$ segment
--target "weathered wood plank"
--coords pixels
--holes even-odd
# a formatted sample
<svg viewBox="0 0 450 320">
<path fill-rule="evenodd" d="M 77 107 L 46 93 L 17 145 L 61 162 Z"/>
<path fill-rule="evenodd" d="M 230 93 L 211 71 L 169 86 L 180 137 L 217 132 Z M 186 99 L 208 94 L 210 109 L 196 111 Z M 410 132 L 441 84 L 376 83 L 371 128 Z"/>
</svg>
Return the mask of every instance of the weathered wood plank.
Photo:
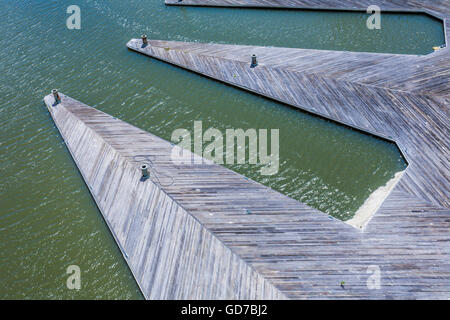
<svg viewBox="0 0 450 320">
<path fill-rule="evenodd" d="M 371 5 L 378 5 L 382 10 L 391 11 L 400 11 L 405 12 L 409 11 L 418 12 L 426 12 L 432 15 L 439 16 L 450 14 L 450 4 L 445 0 L 429 0 L 425 1 L 419 0 L 181 0 L 165 0 L 165 5 L 194 6 L 214 6 L 237 7 L 253 7 L 286 8 L 309 9 L 321 9 L 356 10 L 360 11 L 365 10 Z"/>
<path fill-rule="evenodd" d="M 195 218 L 191 215 L 167 193 L 150 180 L 144 182 L 140 181 L 139 164 L 134 161 L 132 151 L 125 147 L 137 137 L 154 148 L 168 150 L 171 144 L 61 94 L 63 102 L 53 107 L 54 100 L 52 96 L 46 96 L 45 102 L 93 196 L 145 297 L 151 299 L 284 299 L 284 295 L 227 246 L 220 241 Z M 115 146 L 120 144 L 124 145 L 119 151 Z"/>
<path fill-rule="evenodd" d="M 363 232 L 220 166 L 210 163 L 179 166 L 170 161 L 173 144 L 63 95 L 61 103 L 54 107 L 51 95 L 44 98 L 47 106 L 143 293 L 149 299 L 210 299 L 357 298 L 430 298 L 447 299 L 450 295 L 450 260 L 449 209 L 437 206 L 395 189 Z M 155 157 L 153 170 L 173 176 L 173 185 L 161 186 L 151 180 L 141 183 L 139 168 L 133 157 L 144 152 Z M 368 267 L 376 264 L 381 270 L 381 287 L 378 291 L 367 288 Z M 345 280 L 344 290 L 339 284 Z"/>
<path fill-rule="evenodd" d="M 54 106 L 52 96 L 45 97 L 45 102 L 102 214 L 146 298 L 157 299 L 202 299 L 361 298 L 450 299 L 450 260 L 449 157 L 449 53 L 448 48 L 424 57 L 310 50 L 156 41 L 143 48 L 140 40 L 131 40 L 128 45 L 132 49 L 216 79 L 290 104 L 396 141 L 410 163 L 401 180 L 389 195 L 365 229 L 361 231 L 220 166 L 209 163 L 186 166 L 174 165 L 170 159 L 172 145 L 166 141 L 63 95 L 61 103 Z M 450 11 L 448 1 L 386 0 L 344 0 L 183 0 L 182 4 L 283 6 L 324 8 L 363 9 L 370 4 L 379 4 L 390 10 L 421 9 L 447 19 Z M 142 182 L 134 156 L 143 154 L 154 155 L 154 169 L 173 178 L 173 183 L 165 186 L 149 180 Z M 381 272 L 381 288 L 374 290 L 367 288 L 368 268 L 377 265 Z M 252 53 L 258 54 L 259 67 L 249 69 L 249 58 Z M 345 280 L 345 289 L 339 285 Z"/>
<path fill-rule="evenodd" d="M 320 51 L 313 50 L 191 43 L 151 40 L 148 46 L 143 47 L 140 39 L 133 39 L 128 44 L 129 48 L 139 52 L 188 69 L 213 78 L 323 116 L 345 124 L 395 141 L 404 154 L 410 164 L 406 172 L 407 177 L 400 185 L 405 191 L 434 204 L 449 207 L 449 147 L 449 112 L 448 105 L 442 103 L 441 94 L 447 95 L 449 91 L 450 73 L 446 63 L 438 85 L 446 88 L 433 95 L 431 90 L 425 93 L 414 87 L 409 91 L 398 89 L 400 78 L 395 82 L 396 88 L 390 88 L 389 73 L 394 75 L 403 73 L 398 68 L 407 64 L 418 65 L 428 57 Z M 361 56 L 376 74 L 383 70 L 386 82 L 373 84 L 373 75 L 367 67 L 363 71 L 367 78 L 360 75 L 356 82 L 346 75 L 353 63 L 357 64 Z M 250 68 L 250 57 L 254 52 L 258 57 L 258 67 Z M 324 57 L 337 62 L 321 68 Z M 389 63 L 383 62 L 387 55 Z M 404 79 L 406 88 L 409 79 Z M 287 56 L 288 64 L 283 62 Z M 304 55 L 308 56 L 305 62 Z"/>
</svg>

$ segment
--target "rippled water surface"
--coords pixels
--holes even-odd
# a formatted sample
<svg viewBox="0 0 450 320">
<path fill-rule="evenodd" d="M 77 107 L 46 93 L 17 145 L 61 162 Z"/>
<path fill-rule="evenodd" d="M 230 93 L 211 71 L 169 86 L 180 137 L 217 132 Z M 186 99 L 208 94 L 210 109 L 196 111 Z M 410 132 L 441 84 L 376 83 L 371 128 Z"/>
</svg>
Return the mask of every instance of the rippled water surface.
<svg viewBox="0 0 450 320">
<path fill-rule="evenodd" d="M 395 146 L 265 99 L 128 51 L 124 45 L 131 38 L 146 32 L 149 38 L 175 40 L 282 46 L 307 48 L 423 54 L 431 51 L 431 47 L 443 43 L 442 27 L 437 21 L 422 15 L 383 14 L 381 31 L 368 31 L 365 27 L 367 15 L 362 13 L 165 7 L 162 0 L 100 1 L 89 0 L 69 1 L 0 1 L 0 116 L 1 130 L 0 153 L 1 174 L 0 249 L 0 298 L 141 298 L 139 291 L 101 216 L 42 102 L 43 96 L 53 88 L 168 140 L 175 128 L 192 129 L 194 120 L 202 120 L 204 128 L 212 126 L 225 132 L 225 128 L 280 128 L 280 173 L 274 176 L 261 177 L 257 168 L 244 165 L 229 166 L 234 170 L 343 220 L 350 217 L 373 191 L 393 177 L 394 173 L 405 168 L 405 164 Z M 81 7 L 82 30 L 68 30 L 65 25 L 66 9 L 72 3 Z M 73 263 L 81 268 L 82 288 L 79 292 L 66 289 L 66 268 Z"/>
</svg>

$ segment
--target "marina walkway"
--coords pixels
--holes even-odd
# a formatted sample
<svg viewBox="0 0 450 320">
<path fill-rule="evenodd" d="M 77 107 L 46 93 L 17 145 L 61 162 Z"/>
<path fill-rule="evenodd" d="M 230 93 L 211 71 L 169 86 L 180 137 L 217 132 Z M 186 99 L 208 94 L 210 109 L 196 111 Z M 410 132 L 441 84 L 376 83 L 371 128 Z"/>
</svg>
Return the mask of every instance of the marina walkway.
<svg viewBox="0 0 450 320">
<path fill-rule="evenodd" d="M 141 39 L 133 39 L 127 44 L 130 49 L 224 82 L 393 140 L 398 144 L 410 164 L 403 176 L 364 229 L 360 230 L 211 162 L 191 165 L 177 165 L 170 160 L 173 144 L 64 95 L 57 105 L 51 94 L 43 99 L 146 299 L 275 299 L 336 298 L 399 299 L 450 298 L 449 120 L 450 80 L 449 48 L 424 56 L 394 55 L 176 42 L 149 40 L 149 45 L 143 47 Z M 334 3 L 353 8 L 356 1 L 251 1 L 260 5 L 303 6 L 323 7 Z M 171 178 L 169 183 L 152 179 L 141 181 L 138 156 L 151 155 L 152 171 Z M 424 8 L 447 19 L 449 12 L 446 1 L 427 1 Z M 243 4 L 238 1 L 183 0 L 182 4 Z M 379 289 L 367 286 L 369 278 L 377 267 L 380 271 L 381 280 Z M 397 9 L 421 9 L 421 2 L 397 0 Z M 257 54 L 259 66 L 250 69 L 251 54 Z"/>
</svg>

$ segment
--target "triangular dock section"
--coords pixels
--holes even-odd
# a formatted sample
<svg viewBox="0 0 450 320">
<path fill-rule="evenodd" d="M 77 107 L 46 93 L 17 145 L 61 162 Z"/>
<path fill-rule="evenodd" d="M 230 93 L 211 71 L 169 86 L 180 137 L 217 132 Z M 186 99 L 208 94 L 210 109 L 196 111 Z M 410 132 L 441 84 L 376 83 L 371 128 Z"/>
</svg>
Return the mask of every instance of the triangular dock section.
<svg viewBox="0 0 450 320">
<path fill-rule="evenodd" d="M 393 1 L 387 0 L 279 0 L 275 1 L 257 0 L 165 0 L 165 5 L 194 6 L 342 10 L 366 11 L 370 5 L 378 5 L 382 12 L 419 12 L 427 14 L 442 21 L 446 40 L 446 47 L 425 56 L 334 51 L 231 45 L 162 41 L 154 40 L 144 47 L 139 39 L 133 39 L 127 45 L 130 49 L 218 80 L 365 131 L 395 141 L 410 164 L 397 188 L 408 194 L 442 208 L 450 208 L 449 186 L 450 172 L 449 162 L 450 144 L 449 136 L 450 76 L 449 62 L 450 58 L 450 5 L 439 0 L 422 1 L 418 0 Z M 257 55 L 258 66 L 250 69 L 250 59 L 253 54 Z"/>
<path fill-rule="evenodd" d="M 60 93 L 61 100 L 56 102 L 52 95 L 46 96 L 44 101 L 91 193 L 145 297 L 149 299 L 282 299 L 327 298 L 449 298 L 450 294 L 449 210 L 432 204 L 396 188 L 391 193 L 363 232 L 216 164 L 206 161 L 200 164 L 181 165 L 172 162 L 171 154 L 175 145 Z M 144 156 L 151 158 L 151 172 L 170 179 L 141 179 L 140 165 Z M 381 282 L 370 285 L 369 276 L 379 274 Z"/>
<path fill-rule="evenodd" d="M 219 190 L 227 180 L 233 180 L 234 176 L 231 172 L 215 172 L 206 164 L 183 168 L 170 165 L 170 156 L 172 147 L 170 143 L 60 93 L 61 100 L 59 104 L 51 95 L 45 97 L 44 101 L 104 218 L 145 297 L 149 299 L 284 299 L 284 295 L 209 231 L 196 216 L 191 214 L 173 197 L 188 197 L 194 193 L 202 198 L 204 188 L 211 188 L 216 183 Z M 143 162 L 150 165 L 150 179 L 141 180 L 140 166 Z M 238 180 L 227 184 L 230 189 L 243 187 Z M 169 193 L 156 183 L 168 185 L 173 183 Z M 198 178 L 196 185 L 190 185 L 185 182 L 191 178 Z M 201 214 L 208 214 L 208 204 L 206 200 Z M 214 177 L 213 184 L 202 183 L 209 177 Z M 234 218 L 220 217 L 231 223 Z M 154 179 L 154 174 L 161 175 L 159 180 Z M 196 206 L 193 200 L 190 206 Z"/>
<path fill-rule="evenodd" d="M 450 148 L 449 129 L 450 73 L 447 63 L 450 59 L 450 48 L 425 56 L 345 52 L 219 44 L 149 40 L 145 46 L 141 39 L 132 39 L 127 44 L 129 49 L 181 67 L 211 78 L 281 102 L 395 142 L 410 165 L 399 183 L 399 188 L 404 192 L 440 207 L 450 208 L 448 181 L 450 172 L 447 160 Z M 257 57 L 258 66 L 251 68 L 251 57 L 254 53 Z"/>
</svg>

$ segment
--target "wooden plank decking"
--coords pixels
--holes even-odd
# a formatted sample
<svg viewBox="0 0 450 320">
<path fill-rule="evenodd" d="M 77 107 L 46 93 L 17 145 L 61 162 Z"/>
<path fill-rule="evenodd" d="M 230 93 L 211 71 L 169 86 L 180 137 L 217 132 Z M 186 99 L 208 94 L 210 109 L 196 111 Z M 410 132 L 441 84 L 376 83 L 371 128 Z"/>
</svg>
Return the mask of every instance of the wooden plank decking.
<svg viewBox="0 0 450 320">
<path fill-rule="evenodd" d="M 188 167 L 184 170 L 170 165 L 171 144 L 163 140 L 61 94 L 62 103 L 55 105 L 53 96 L 47 96 L 44 100 L 58 128 L 116 241 L 145 297 L 149 299 L 227 299 L 235 298 L 248 299 L 281 299 L 285 296 L 208 230 L 196 216 L 190 214 L 173 197 L 189 197 L 188 189 L 201 197 L 202 192 L 194 191 L 196 187 L 203 187 L 199 178 L 214 175 L 214 170 L 202 173 L 206 166 Z M 155 170 L 174 177 L 174 183 L 171 194 L 161 188 L 150 179 L 142 183 L 139 166 L 144 160 L 141 155 L 150 155 L 155 161 Z M 225 171 L 220 178 L 225 181 L 234 179 L 231 172 Z M 230 181 L 228 188 L 237 188 L 239 181 Z M 191 179 L 198 179 L 198 186 L 186 184 Z M 162 179 L 161 184 L 168 183 Z"/>
<path fill-rule="evenodd" d="M 403 190 L 431 203 L 448 208 L 450 204 L 449 195 L 449 142 L 450 62 L 450 46 L 425 56 L 368 53 L 282 48 L 174 42 L 153 40 L 148 47 L 142 48 L 140 41 L 135 39 L 126 44 L 131 49 L 216 79 L 326 117 L 334 120 L 396 141 L 410 165 L 399 186 Z M 407 0 L 391 1 L 383 0 L 379 1 L 287 0 L 183 0 L 179 5 L 290 7 L 295 8 L 343 8 L 357 10 L 365 10 L 369 4 L 377 4 L 385 10 L 406 10 L 427 12 L 443 20 L 445 32 L 449 34 L 450 3 L 443 1 L 427 1 L 425 6 L 422 2 Z M 250 54 L 257 54 L 259 67 L 249 68 Z M 176 4 L 171 0 L 166 0 L 166 4 Z"/>
<path fill-rule="evenodd" d="M 297 49 L 190 43 L 151 40 L 143 49 L 141 40 L 135 39 L 128 43 L 128 48 L 183 67 L 213 78 L 280 101 L 384 137 L 395 140 L 409 162 L 409 166 L 400 184 L 402 190 L 437 205 L 449 207 L 449 133 L 448 86 L 450 79 L 448 60 L 441 59 L 439 54 L 432 54 L 437 63 L 429 57 L 325 51 Z M 430 64 L 426 69 L 433 69 L 433 76 L 422 78 L 419 72 L 412 73 L 407 71 L 409 65 L 418 66 L 426 59 Z M 250 57 L 254 52 L 258 57 L 258 67 L 250 68 Z M 423 91 L 419 84 L 427 86 L 429 82 L 435 83 L 435 87 Z M 390 76 L 395 77 L 394 88 L 390 87 L 391 81 Z M 444 55 L 449 51 L 444 49 Z"/>
<path fill-rule="evenodd" d="M 146 298 L 153 299 L 214 299 L 354 298 L 433 298 L 446 299 L 450 297 L 450 260 L 449 209 L 437 206 L 406 193 L 398 188 L 393 191 L 363 232 L 344 223 L 209 161 L 202 164 L 176 165 L 170 159 L 172 144 L 104 113 L 63 95 L 61 103 L 55 105 L 53 96 L 45 96 L 45 102 L 93 196 Z M 138 155 L 152 155 L 153 169 L 161 176 L 171 176 L 174 181 L 155 183 L 152 179 L 141 182 Z M 372 265 L 380 266 L 381 274 L 381 288 L 373 291 L 367 288 L 368 268 Z M 344 289 L 339 285 L 345 280 Z"/>
<path fill-rule="evenodd" d="M 413 209 L 415 201 L 427 203 L 443 214 L 441 223 L 447 223 L 450 203 L 449 196 L 450 158 L 449 153 L 450 47 L 445 48 L 435 53 L 424 56 L 310 50 L 297 49 L 156 41 L 143 48 L 139 40 L 132 40 L 127 45 L 131 49 L 210 77 L 332 119 L 337 121 L 396 141 L 409 163 L 405 174 L 364 231 L 364 238 L 370 238 L 369 234 L 384 237 L 385 245 L 391 242 L 390 237 L 403 238 L 405 234 L 394 227 L 395 221 L 418 235 L 425 231 L 409 219 L 427 216 L 419 209 Z M 443 1 L 421 1 L 409 0 L 387 1 L 283 0 L 185 0 L 176 3 L 172 0 L 166 0 L 166 4 L 188 5 L 305 8 L 366 10 L 369 5 L 376 4 L 386 11 L 414 11 L 425 12 L 443 20 L 447 40 L 449 32 L 450 3 Z M 445 253 L 441 257 L 446 264 L 450 260 L 448 243 L 441 248 Z M 259 67 L 249 68 L 251 54 L 257 54 Z M 411 253 L 405 248 L 397 250 L 406 256 Z M 404 221 L 393 218 L 398 214 L 405 214 Z M 322 259 L 318 268 L 323 271 L 326 259 Z M 379 246 L 379 254 L 391 249 Z M 320 246 L 315 248 L 319 253 L 327 250 Z M 346 254 L 360 255 L 362 252 L 350 251 Z M 299 268 L 308 263 L 302 262 L 292 267 Z M 393 232 L 399 232 L 395 236 L 389 233 L 388 228 Z M 300 281 L 292 281 L 298 285 Z M 411 297 L 419 297 L 411 293 Z"/>
<path fill-rule="evenodd" d="M 302 9 L 345 10 L 365 10 L 371 5 L 377 5 L 383 10 L 408 12 L 406 11 L 421 12 L 426 12 L 438 16 L 448 15 L 450 12 L 450 4 L 445 0 L 355 0 L 181 0 L 165 0 L 165 5 L 194 6 L 211 6 L 234 7 L 250 7 Z"/>
<path fill-rule="evenodd" d="M 170 157 L 173 146 L 168 142 L 63 95 L 61 103 L 55 105 L 52 95 L 44 100 L 92 194 L 146 298 L 172 299 L 269 298 L 367 298 L 450 299 L 449 118 L 449 52 L 447 48 L 426 56 L 395 55 L 173 42 L 152 40 L 143 48 L 141 40 L 133 39 L 127 45 L 131 49 L 239 87 L 395 140 L 409 162 L 406 172 L 363 231 L 355 228 L 211 162 L 183 166 L 172 163 Z M 151 180 L 141 182 L 136 155 L 153 156 L 153 170 L 173 178 L 173 183 L 159 184 Z M 381 289 L 367 288 L 368 268 L 375 265 L 381 270 Z M 262 4 L 330 5 L 332 1 L 319 0 L 261 1 Z M 446 19 L 449 12 L 446 1 L 427 1 L 426 8 Z M 419 8 L 416 1 L 389 1 L 401 8 Z M 250 69 L 250 56 L 255 52 L 260 66 Z M 183 2 L 210 3 L 214 1 L 183 0 Z M 337 2 L 350 6 L 359 1 Z M 215 1 L 222 5 L 240 1 Z"/>
</svg>

